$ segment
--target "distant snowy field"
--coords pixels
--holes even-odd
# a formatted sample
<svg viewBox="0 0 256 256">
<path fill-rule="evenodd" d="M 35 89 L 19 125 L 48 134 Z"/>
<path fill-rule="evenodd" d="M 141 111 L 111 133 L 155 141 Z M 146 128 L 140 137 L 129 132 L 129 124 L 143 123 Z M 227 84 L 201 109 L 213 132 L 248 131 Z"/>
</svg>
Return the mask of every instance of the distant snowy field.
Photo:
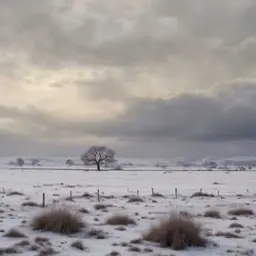
<svg viewBox="0 0 256 256">
<path fill-rule="evenodd" d="M 232 216 L 228 214 L 228 210 L 243 207 L 251 209 L 256 213 L 256 172 L 167 172 L 163 170 L 158 172 L 138 171 L 115 171 L 107 172 L 85 171 L 21 170 L 2 169 L 0 183 L 1 200 L 0 211 L 1 230 L 3 234 L 11 228 L 18 229 L 27 235 L 26 239 L 32 246 L 36 236 L 42 236 L 50 239 L 53 248 L 62 256 L 77 255 L 103 256 L 117 250 L 122 256 L 145 255 L 207 256 L 216 255 L 256 255 L 256 243 L 252 241 L 256 238 L 256 216 L 238 216 L 236 220 L 231 220 Z M 139 238 L 153 223 L 173 211 L 186 211 L 195 216 L 195 220 L 202 224 L 203 234 L 210 233 L 209 240 L 218 243 L 217 247 L 210 245 L 205 248 L 193 248 L 178 252 L 161 248 L 154 244 L 146 242 L 136 245 L 142 252 L 129 252 L 129 246 L 130 240 Z M 102 240 L 91 238 L 84 238 L 83 232 L 72 236 L 58 235 L 46 232 L 36 232 L 31 229 L 30 222 L 33 217 L 44 210 L 39 207 L 25 207 L 20 205 L 25 202 L 31 201 L 41 204 L 43 192 L 45 193 L 47 207 L 54 205 L 64 205 L 75 211 L 85 207 L 90 213 L 82 215 L 83 219 L 90 227 L 102 230 L 107 233 L 107 237 Z M 135 219 L 138 224 L 121 231 L 112 226 L 105 225 L 105 219 L 115 213 L 126 213 Z M 242 238 L 226 238 L 214 235 L 219 231 L 228 231 L 234 233 L 234 229 L 228 227 L 233 221 L 243 225 L 238 235 Z M 0 242 L 0 248 L 13 247 L 24 239 L 1 237 Z M 100 191 L 101 203 L 113 205 L 105 211 L 93 209 L 97 201 L 96 193 L 98 189 Z M 69 244 L 79 239 L 83 241 L 89 252 L 81 252 L 71 248 Z M 215 219 L 202 217 L 205 211 L 211 209 L 217 210 L 221 213 L 222 219 Z M 32 251 L 26 246 L 21 247 L 16 245 L 19 255 L 39 255 L 38 252 Z M 203 192 L 215 194 L 214 198 L 191 198 L 192 193 L 200 191 L 201 188 Z M 145 200 L 141 203 L 128 203 L 127 195 L 138 195 Z M 162 194 L 165 198 L 152 198 L 151 193 L 152 187 L 157 192 Z M 90 193 L 94 196 L 89 199 L 79 197 L 86 192 Z M 7 195 L 14 191 L 20 192 L 24 195 Z M 66 200 L 70 195 L 71 191 L 74 198 L 73 202 Z M 178 191 L 178 199 L 173 195 L 176 187 Z M 151 248 L 152 252 L 144 252 L 145 248 Z M 123 242 L 128 243 L 128 247 L 121 246 Z M 107 196 L 114 196 L 108 199 Z"/>
</svg>

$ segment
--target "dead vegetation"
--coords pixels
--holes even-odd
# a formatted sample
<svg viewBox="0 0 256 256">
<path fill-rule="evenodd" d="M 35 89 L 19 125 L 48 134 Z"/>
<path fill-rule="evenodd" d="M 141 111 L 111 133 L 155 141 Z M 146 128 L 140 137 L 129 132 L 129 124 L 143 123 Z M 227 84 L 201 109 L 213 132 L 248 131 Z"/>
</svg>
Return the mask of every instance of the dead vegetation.
<svg viewBox="0 0 256 256">
<path fill-rule="evenodd" d="M 12 191 L 8 193 L 7 192 L 7 196 L 23 196 L 24 194 L 20 192 L 16 191 Z"/>
<path fill-rule="evenodd" d="M 121 225 L 125 226 L 130 225 L 136 225 L 136 221 L 127 215 L 117 214 L 114 215 L 110 217 L 106 220 L 106 224 L 111 225 Z"/>
<path fill-rule="evenodd" d="M 48 256 L 57 254 L 57 250 L 56 252 L 53 248 L 49 247 L 48 248 L 44 248 L 39 251 L 38 256 Z"/>
<path fill-rule="evenodd" d="M 103 230 L 95 229 L 91 229 L 88 233 L 89 237 L 92 237 L 98 239 L 104 239 L 108 236 L 107 235 Z"/>
<path fill-rule="evenodd" d="M 21 206 L 26 207 L 39 207 L 41 206 L 36 203 L 31 201 L 26 201 L 28 202 L 23 202 L 21 205 Z"/>
<path fill-rule="evenodd" d="M 129 198 L 128 203 L 141 203 L 145 201 L 141 198 L 137 196 L 133 196 Z"/>
<path fill-rule="evenodd" d="M 221 236 L 227 238 L 242 238 L 242 237 L 230 232 L 224 232 L 220 231 L 215 234 L 217 236 Z"/>
<path fill-rule="evenodd" d="M 86 248 L 82 241 L 79 240 L 77 241 L 72 242 L 70 246 L 73 248 L 74 248 L 81 251 L 85 251 L 86 249 Z"/>
<path fill-rule="evenodd" d="M 192 219 L 188 218 L 175 214 L 171 214 L 168 218 L 161 220 L 159 224 L 155 226 L 150 228 L 148 232 L 144 234 L 144 240 L 158 243 L 164 247 L 169 247 L 175 250 L 184 250 L 185 248 L 194 246 L 198 247 L 202 247 L 206 246 L 207 240 L 201 237 L 201 230 L 199 226 Z"/>
<path fill-rule="evenodd" d="M 105 210 L 110 207 L 112 207 L 112 205 L 106 204 L 97 204 L 93 206 L 95 207 L 94 208 L 97 210 Z"/>
<path fill-rule="evenodd" d="M 13 228 L 11 229 L 4 234 L 4 237 L 15 238 L 27 238 L 27 236 L 23 233 L 20 231 L 16 229 Z"/>
<path fill-rule="evenodd" d="M 211 197 L 209 198 L 214 197 L 216 196 L 214 194 L 210 194 L 206 193 L 199 191 L 201 192 L 197 192 L 191 195 L 193 196 L 190 197 L 194 198 L 192 197 Z"/>
<path fill-rule="evenodd" d="M 164 196 L 160 193 L 155 193 L 155 191 L 152 195 L 152 197 L 159 197 L 163 198 Z"/>
<path fill-rule="evenodd" d="M 90 213 L 86 208 L 82 208 L 78 210 L 80 211 L 78 212 L 85 214 L 89 214 Z"/>
<path fill-rule="evenodd" d="M 17 254 L 19 253 L 19 250 L 15 247 L 8 247 L 6 248 L 0 248 L 0 255 Z"/>
<path fill-rule="evenodd" d="M 65 234 L 71 234 L 79 232 L 85 225 L 81 219 L 80 216 L 75 213 L 72 212 L 65 208 L 54 208 L 43 212 L 37 216 L 32 220 L 32 226 L 34 230 L 38 230 L 49 231 L 56 233 Z"/>
<path fill-rule="evenodd" d="M 253 210 L 252 210 L 248 208 L 239 208 L 231 210 L 227 213 L 234 216 L 249 216 L 254 215 L 254 214 Z"/>
<path fill-rule="evenodd" d="M 231 223 L 229 227 L 230 228 L 244 228 L 244 226 L 238 223 Z"/>
<path fill-rule="evenodd" d="M 209 210 L 204 213 L 204 217 L 213 218 L 220 219 L 221 217 L 221 215 L 219 211 L 215 210 Z"/>
</svg>

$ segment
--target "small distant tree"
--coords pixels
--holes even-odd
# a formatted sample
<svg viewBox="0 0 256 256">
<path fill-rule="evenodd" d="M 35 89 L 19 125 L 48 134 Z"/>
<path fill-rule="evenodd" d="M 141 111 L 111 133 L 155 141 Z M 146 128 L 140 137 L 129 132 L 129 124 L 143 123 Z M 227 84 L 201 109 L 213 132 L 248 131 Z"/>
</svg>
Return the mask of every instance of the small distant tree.
<svg viewBox="0 0 256 256">
<path fill-rule="evenodd" d="M 67 159 L 66 161 L 66 165 L 73 166 L 74 165 L 74 161 L 70 159 Z"/>
<path fill-rule="evenodd" d="M 22 167 L 25 163 L 25 161 L 21 158 L 17 158 L 16 163 L 18 166 Z"/>
<path fill-rule="evenodd" d="M 97 170 L 100 171 L 101 169 L 101 165 L 104 164 L 114 163 L 115 161 L 115 152 L 111 149 L 107 147 L 103 146 L 92 146 L 88 151 L 84 153 L 81 157 L 82 162 L 86 165 L 88 164 L 91 165 L 95 165 L 97 166 Z"/>
<path fill-rule="evenodd" d="M 38 166 L 40 161 L 38 160 L 40 159 L 33 159 L 32 158 L 31 163 L 33 166 Z"/>
</svg>

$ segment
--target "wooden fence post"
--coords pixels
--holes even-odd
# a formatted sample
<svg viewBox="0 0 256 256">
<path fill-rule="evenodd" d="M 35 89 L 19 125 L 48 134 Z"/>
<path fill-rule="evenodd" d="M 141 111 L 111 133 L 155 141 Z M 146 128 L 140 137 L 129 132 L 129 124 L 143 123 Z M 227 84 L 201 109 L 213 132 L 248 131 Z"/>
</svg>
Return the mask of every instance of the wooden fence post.
<svg viewBox="0 0 256 256">
<path fill-rule="evenodd" d="M 45 193 L 43 193 L 42 198 L 42 206 L 44 209 L 45 205 Z"/>
<path fill-rule="evenodd" d="M 97 193 L 97 199 L 99 203 L 100 201 L 100 192 L 98 188 Z"/>
</svg>

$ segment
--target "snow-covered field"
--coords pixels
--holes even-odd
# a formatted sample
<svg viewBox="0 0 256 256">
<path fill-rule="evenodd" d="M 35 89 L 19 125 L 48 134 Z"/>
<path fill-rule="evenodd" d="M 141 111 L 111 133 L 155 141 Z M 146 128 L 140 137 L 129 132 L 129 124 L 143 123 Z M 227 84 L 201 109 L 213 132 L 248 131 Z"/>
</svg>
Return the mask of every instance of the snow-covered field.
<svg viewBox="0 0 256 256">
<path fill-rule="evenodd" d="M 232 220 L 232 216 L 228 214 L 228 210 L 243 207 L 251 209 L 256 213 L 256 172 L 165 172 L 113 171 L 109 172 L 83 171 L 19 170 L 3 170 L 1 172 L 0 189 L 1 195 L 0 217 L 2 234 L 13 228 L 20 230 L 27 236 L 26 240 L 33 246 L 36 236 L 49 238 L 54 249 L 61 255 L 80 255 L 103 256 L 117 250 L 122 255 L 178 255 L 182 256 L 229 255 L 256 255 L 256 243 L 252 241 L 256 238 L 256 216 L 238 216 L 236 220 Z M 146 242 L 134 245 L 139 248 L 141 252 L 133 252 L 129 251 L 131 240 L 141 238 L 144 232 L 161 218 L 173 211 L 186 211 L 195 216 L 195 220 L 202 224 L 203 234 L 211 241 L 217 243 L 217 247 L 210 244 L 205 248 L 191 248 L 187 250 L 178 252 L 161 248 L 157 245 Z M 104 239 L 86 238 L 82 232 L 72 236 L 58 235 L 46 232 L 33 231 L 29 225 L 34 216 L 43 211 L 41 207 L 34 207 L 20 206 L 27 201 L 31 201 L 41 204 L 43 192 L 45 193 L 47 208 L 57 205 L 64 205 L 76 212 L 85 207 L 89 212 L 81 216 L 91 229 L 99 229 L 107 233 Z M 106 218 L 116 213 L 127 214 L 136 220 L 137 225 L 127 227 L 123 230 L 117 230 L 115 226 L 105 225 Z M 219 231 L 235 233 L 234 229 L 228 227 L 234 222 L 243 225 L 238 234 L 241 238 L 226 238 L 214 235 Z M 0 240 L 0 248 L 12 247 L 25 238 L 8 238 L 3 236 Z M 89 252 L 82 252 L 70 247 L 71 242 L 81 239 Z M 104 211 L 93 208 L 97 202 L 96 190 L 100 190 L 101 204 L 113 205 Z M 221 219 L 202 217 L 205 211 L 211 209 L 219 210 Z M 35 251 L 31 251 L 29 246 L 16 246 L 21 255 L 40 255 Z M 199 192 L 201 188 L 203 192 L 215 194 L 212 198 L 191 197 L 192 193 Z M 128 203 L 127 195 L 138 195 L 145 200 L 140 203 Z M 152 187 L 155 192 L 161 193 L 164 197 L 154 198 L 151 194 Z M 86 192 L 93 194 L 92 198 L 79 197 Z M 8 195 L 12 191 L 21 192 L 23 195 Z M 174 193 L 176 187 L 178 191 L 178 197 L 176 200 Z M 73 201 L 66 200 L 70 195 L 72 191 Z M 153 252 L 144 252 L 145 248 L 150 248 Z"/>
</svg>

